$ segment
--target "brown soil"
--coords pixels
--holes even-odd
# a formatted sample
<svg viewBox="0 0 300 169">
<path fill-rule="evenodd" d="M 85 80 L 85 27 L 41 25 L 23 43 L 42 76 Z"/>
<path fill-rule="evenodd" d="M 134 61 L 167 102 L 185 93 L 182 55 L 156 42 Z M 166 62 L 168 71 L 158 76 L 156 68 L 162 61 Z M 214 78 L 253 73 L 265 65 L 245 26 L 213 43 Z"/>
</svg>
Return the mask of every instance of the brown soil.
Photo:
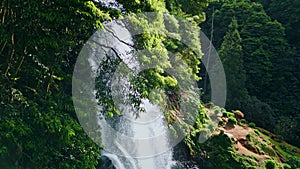
<svg viewBox="0 0 300 169">
<path fill-rule="evenodd" d="M 249 155 L 253 156 L 257 159 L 260 164 L 266 159 L 271 158 L 267 155 L 264 155 L 258 154 L 248 149 L 244 146 L 246 141 L 246 137 L 249 132 L 254 132 L 252 128 L 239 126 L 240 125 L 234 125 L 234 126 L 229 128 L 227 127 L 223 127 L 219 128 L 219 130 L 223 130 L 225 133 L 225 134 L 227 133 L 233 137 L 236 141 L 235 145 L 234 145 L 237 150 L 238 153 L 245 155 Z"/>
<path fill-rule="evenodd" d="M 254 131 L 250 128 L 246 127 L 247 128 L 238 125 L 234 125 L 234 127 L 232 128 L 226 128 L 228 127 L 222 128 L 224 127 L 220 128 L 220 130 L 224 130 L 227 133 L 229 133 L 233 135 L 233 137 L 237 139 L 238 140 L 242 139 L 246 139 L 247 134 L 252 131 Z"/>
</svg>

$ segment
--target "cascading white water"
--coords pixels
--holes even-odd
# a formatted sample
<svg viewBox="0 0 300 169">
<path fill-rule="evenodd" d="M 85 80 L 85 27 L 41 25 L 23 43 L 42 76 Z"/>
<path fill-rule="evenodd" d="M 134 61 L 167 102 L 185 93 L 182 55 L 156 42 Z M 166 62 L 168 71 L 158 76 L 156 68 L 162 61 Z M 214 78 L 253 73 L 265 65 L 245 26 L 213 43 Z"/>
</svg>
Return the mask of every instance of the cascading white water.
<svg viewBox="0 0 300 169">
<path fill-rule="evenodd" d="M 162 112 L 159 107 L 152 104 L 147 100 L 143 100 L 142 105 L 146 111 L 141 113 L 139 118 L 134 117 L 133 113 L 129 112 L 122 112 L 125 114 L 118 119 L 118 124 L 115 125 L 117 130 L 124 133 L 131 133 L 133 138 L 138 139 L 155 137 L 165 132 L 166 126 L 163 120 L 163 116 Z M 118 169 L 170 169 L 175 162 L 172 159 L 172 150 L 169 150 L 163 153 L 155 155 L 151 157 L 135 158 L 128 156 L 128 150 L 124 149 L 121 143 L 115 142 L 111 144 L 112 138 L 102 137 L 104 144 L 109 142 L 109 146 L 114 146 L 120 150 L 123 154 L 123 156 L 116 155 L 108 152 L 103 151 L 101 155 L 108 157 L 112 162 L 114 166 Z M 154 144 L 150 147 L 146 147 L 143 144 L 133 145 L 137 154 L 141 154 L 145 151 L 152 151 L 156 149 L 158 151 L 162 148 L 167 148 L 161 146 L 168 146 L 169 142 L 167 137 L 161 140 L 161 145 Z M 104 140 L 107 138 L 109 140 Z M 101 127 L 101 120 L 100 125 Z"/>
<path fill-rule="evenodd" d="M 166 134 L 167 130 L 162 110 L 156 105 L 152 104 L 146 99 L 142 99 L 141 106 L 145 111 L 139 113 L 138 119 L 133 112 L 133 107 L 129 98 L 129 94 L 132 92 L 130 88 L 130 79 L 134 73 L 130 75 L 126 73 L 128 69 L 130 72 L 139 70 L 140 66 L 135 56 L 131 54 L 132 49 L 130 46 L 120 42 L 120 40 L 125 42 L 128 44 L 132 44 L 131 35 L 120 23 L 113 23 L 105 25 L 108 32 L 98 32 L 89 40 L 92 44 L 96 42 L 98 48 L 92 49 L 88 59 L 90 65 L 95 68 L 96 76 L 101 76 L 100 81 L 104 80 L 103 84 L 111 90 L 110 96 L 111 94 L 115 105 L 123 115 L 111 118 L 106 118 L 103 114 L 101 105 L 98 114 L 99 118 L 98 123 L 101 129 L 101 140 L 106 150 L 100 154 L 109 158 L 117 169 L 170 169 L 174 162 L 172 160 L 172 151 L 170 148 L 170 140 Z M 112 72 L 106 70 L 108 69 L 102 71 L 97 68 L 102 65 L 99 64 L 99 60 L 111 59 L 112 63 L 119 58 L 123 60 L 123 65 L 112 65 L 120 68 Z M 110 46 L 115 49 L 113 51 L 107 47 L 105 46 Z M 157 137 L 152 143 L 150 138 L 154 138 Z M 116 50 L 119 55 L 116 57 Z M 160 144 L 156 144 L 158 139 Z M 93 92 L 97 93 L 97 89 Z M 109 59 L 106 55 L 109 54 Z"/>
</svg>

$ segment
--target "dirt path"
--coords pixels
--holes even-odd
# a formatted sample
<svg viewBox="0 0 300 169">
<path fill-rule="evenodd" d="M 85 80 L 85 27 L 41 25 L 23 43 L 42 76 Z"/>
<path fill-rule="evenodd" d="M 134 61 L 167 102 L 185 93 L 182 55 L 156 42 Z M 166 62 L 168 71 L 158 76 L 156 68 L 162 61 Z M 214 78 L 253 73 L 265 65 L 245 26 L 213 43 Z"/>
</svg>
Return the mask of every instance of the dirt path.
<svg viewBox="0 0 300 169">
<path fill-rule="evenodd" d="M 254 131 L 250 128 L 246 128 L 238 125 L 234 125 L 234 128 L 228 129 L 227 129 L 223 127 L 220 129 L 223 130 L 227 133 L 230 133 L 235 138 L 238 140 L 242 139 L 246 139 L 247 134 L 252 131 Z"/>
<path fill-rule="evenodd" d="M 238 125 L 234 125 L 234 127 L 229 129 L 227 128 L 222 127 L 220 128 L 219 129 L 224 131 L 225 133 L 226 134 L 233 137 L 236 141 L 237 140 L 235 145 L 234 145 L 237 150 L 238 153 L 245 155 L 249 155 L 254 156 L 258 161 L 260 165 L 265 159 L 271 158 L 267 155 L 264 155 L 258 154 L 246 148 L 241 141 L 244 140 L 246 140 L 246 137 L 249 132 L 254 132 L 252 128 L 240 126 Z"/>
</svg>

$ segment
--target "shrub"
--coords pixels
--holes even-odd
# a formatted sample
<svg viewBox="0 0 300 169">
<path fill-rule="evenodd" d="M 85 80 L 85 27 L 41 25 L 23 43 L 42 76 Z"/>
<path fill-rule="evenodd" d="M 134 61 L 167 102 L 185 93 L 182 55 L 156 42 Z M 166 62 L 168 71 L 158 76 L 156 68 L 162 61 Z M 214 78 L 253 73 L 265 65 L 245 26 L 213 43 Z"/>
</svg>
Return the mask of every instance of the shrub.
<svg viewBox="0 0 300 169">
<path fill-rule="evenodd" d="M 271 107 L 267 104 L 261 101 L 255 97 L 250 97 L 250 96 L 243 100 L 242 107 L 241 111 L 244 112 L 245 116 L 247 120 L 255 122 L 258 126 L 265 128 L 269 130 L 274 129 L 275 124 L 274 113 Z"/>
<path fill-rule="evenodd" d="M 283 164 L 283 168 L 286 169 L 291 169 L 291 166 L 288 164 Z"/>
<path fill-rule="evenodd" d="M 271 160 L 267 160 L 266 159 L 265 164 L 266 169 L 275 169 L 276 168 L 276 164 L 275 161 Z"/>
<path fill-rule="evenodd" d="M 295 156 L 292 156 L 288 158 L 287 162 L 291 167 L 292 169 L 296 169 L 300 168 L 300 159 L 299 158 Z"/>
<path fill-rule="evenodd" d="M 234 113 L 225 111 L 221 113 L 224 113 L 222 114 L 224 118 L 225 117 L 229 117 L 227 118 L 232 117 L 234 117 Z"/>
<path fill-rule="evenodd" d="M 251 121 L 248 125 L 249 127 L 254 128 L 256 127 L 256 124 L 252 122 Z"/>
<path fill-rule="evenodd" d="M 227 112 L 225 108 L 221 108 L 220 110 L 222 113 Z"/>
<path fill-rule="evenodd" d="M 251 139 L 252 138 L 253 138 L 252 134 L 250 133 L 246 135 L 246 139 L 250 141 Z"/>
<path fill-rule="evenodd" d="M 259 135 L 262 133 L 257 129 L 254 129 L 254 132 Z"/>
<path fill-rule="evenodd" d="M 228 117 L 229 116 L 228 112 L 224 111 L 226 112 L 221 112 L 223 113 L 222 116 L 224 117 Z"/>
<path fill-rule="evenodd" d="M 235 117 L 230 116 L 228 119 L 228 123 L 231 124 L 237 124 L 237 121 Z"/>
<path fill-rule="evenodd" d="M 241 123 L 245 123 L 244 124 L 246 123 L 246 119 L 241 119 Z"/>
</svg>

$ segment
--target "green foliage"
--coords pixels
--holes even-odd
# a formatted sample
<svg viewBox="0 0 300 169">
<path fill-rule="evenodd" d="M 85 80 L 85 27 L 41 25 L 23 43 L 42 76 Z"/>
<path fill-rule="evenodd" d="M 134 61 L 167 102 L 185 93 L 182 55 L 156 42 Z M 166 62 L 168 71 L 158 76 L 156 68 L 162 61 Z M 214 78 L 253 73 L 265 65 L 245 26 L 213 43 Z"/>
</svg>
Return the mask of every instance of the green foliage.
<svg viewBox="0 0 300 169">
<path fill-rule="evenodd" d="M 283 2 L 279 0 L 272 1 L 266 0 L 248 0 L 226 1 L 215 2 L 211 4 L 207 10 L 207 20 L 202 26 L 204 31 L 209 35 L 213 34 L 213 44 L 218 49 L 225 68 L 230 73 L 226 73 L 228 85 L 228 97 L 227 108 L 232 109 L 239 109 L 243 111 L 247 120 L 253 121 L 258 125 L 266 128 L 274 132 L 275 124 L 280 124 L 281 116 L 288 115 L 298 119 L 297 115 L 299 111 L 299 70 L 292 65 L 298 65 L 299 60 L 294 48 L 289 45 L 288 41 L 295 45 L 298 52 L 296 37 L 299 35 L 293 35 L 298 31 L 299 15 L 297 15 L 300 11 L 294 7 L 299 6 L 298 2 L 292 0 Z M 293 135 L 299 135 L 298 125 L 293 124 L 292 130 L 286 130 L 285 132 L 293 131 Z M 298 138 L 294 139 L 286 134 L 286 140 L 298 144 Z M 235 37 L 235 43 L 230 43 L 230 38 Z M 246 81 L 241 80 L 244 75 L 245 71 Z M 235 29 L 231 28 L 235 21 Z M 213 30 L 210 29 L 213 20 Z M 223 58 L 227 56 L 229 61 Z M 257 2 L 263 3 L 263 6 Z M 280 23 L 274 19 L 280 20 Z M 285 12 L 277 12 L 281 10 Z M 237 98 L 232 94 L 236 94 Z M 239 60 L 236 58 L 243 58 Z M 266 9 L 266 13 L 263 7 Z M 235 44 L 230 46 L 229 44 Z M 240 84 L 235 82 L 241 82 Z M 234 103 L 232 101 L 236 99 Z"/>
<path fill-rule="evenodd" d="M 53 95 L 52 98 L 44 99 L 39 97 L 35 102 L 31 100 L 26 100 L 26 106 L 22 105 L 22 102 L 13 102 L 8 105 L 2 107 L 5 114 L 11 113 L 9 117 L 1 116 L 1 147 L 5 147 L 6 151 L 1 151 L 1 164 L 5 164 L 9 168 L 13 167 L 30 168 L 44 168 L 48 165 L 48 168 L 93 168 L 96 166 L 99 155 L 99 149 L 84 133 L 81 127 L 78 123 L 67 111 L 64 105 L 72 100 L 68 99 L 62 99 L 62 96 L 58 95 Z"/>
<path fill-rule="evenodd" d="M 290 81 L 289 88 L 289 105 L 284 108 L 289 109 L 290 115 L 294 116 L 295 114 L 291 112 L 299 112 L 300 109 L 299 102 L 300 89 L 299 91 L 300 78 L 299 80 L 300 74 L 299 68 L 298 66 L 300 62 L 299 56 L 300 46 L 300 37 L 299 39 L 300 31 L 299 33 L 300 20 L 299 15 L 300 17 L 300 5 L 299 1 L 295 0 L 280 1 L 280 0 L 269 1 L 265 0 L 265 1 L 259 0 L 257 1 L 263 3 L 264 7 L 269 15 L 274 19 L 277 20 L 284 25 L 285 29 L 286 36 L 290 44 L 294 46 L 297 52 L 294 55 L 294 64 L 291 65 L 293 76 L 293 78 L 288 80 Z M 294 140 L 290 137 L 289 141 L 299 145 L 299 140 Z M 299 131 L 297 131 L 295 135 L 299 135 Z M 282 12 L 275 12 L 280 11 Z"/>
<path fill-rule="evenodd" d="M 259 135 L 262 134 L 260 131 L 261 130 L 255 129 L 254 130 L 254 132 Z M 251 125 L 255 127 L 251 127 L 254 128 L 256 127 L 257 126 L 254 124 Z M 252 123 L 252 122 L 251 121 L 251 123 Z M 249 127 L 250 127 L 250 126 L 249 125 Z"/>
<path fill-rule="evenodd" d="M 272 160 L 267 160 L 266 159 L 265 164 L 266 169 L 275 169 L 276 167 L 276 163 Z"/>
<path fill-rule="evenodd" d="M 241 123 L 245 123 L 244 124 L 247 122 L 246 119 L 241 119 Z"/>
<path fill-rule="evenodd" d="M 234 113 L 230 112 L 224 111 L 222 115 L 224 117 L 229 117 L 227 118 L 231 117 L 234 117 Z"/>
<path fill-rule="evenodd" d="M 267 104 L 259 100 L 255 97 L 252 97 L 248 96 L 243 100 L 242 101 L 242 106 L 241 110 L 244 112 L 245 116 L 246 119 L 255 123 L 256 123 L 256 125 L 261 127 L 268 128 L 273 127 L 275 124 L 274 113 L 270 106 Z"/>
<path fill-rule="evenodd" d="M 300 167 L 300 151 L 298 147 L 295 147 L 284 142 L 279 142 L 272 140 L 271 139 L 271 143 L 274 144 L 274 147 L 277 152 L 278 153 L 284 158 L 286 162 L 291 168 L 296 169 Z"/>
<path fill-rule="evenodd" d="M 0 109 L 1 113 L 0 122 L 0 155 L 1 165 L 7 168 L 95 168 L 99 157 L 100 147 L 94 144 L 86 135 L 77 120 L 72 102 L 71 79 L 73 68 L 80 50 L 85 41 L 98 29 L 103 28 L 102 22 L 120 17 L 122 12 L 105 7 L 96 1 L 79 1 L 75 0 L 67 1 L 59 0 L 37 1 L 20 1 L 6 0 L 1 3 L 0 71 L 1 75 L 0 82 Z M 147 49 L 149 56 L 141 60 L 141 64 L 150 62 L 157 67 L 140 73 L 133 83 L 136 90 L 132 97 L 137 107 L 141 98 L 150 98 L 150 90 L 155 89 L 162 89 L 171 93 L 177 103 L 183 101 L 178 90 L 178 80 L 190 78 L 194 80 L 200 79 L 197 75 L 200 63 L 201 49 L 197 24 L 204 19 L 202 11 L 209 1 L 190 1 L 192 6 L 177 0 L 169 9 L 172 14 L 179 11 L 180 15 L 192 22 L 186 23 L 180 23 L 182 32 L 172 32 L 187 39 L 188 47 L 178 40 L 169 38 L 167 33 L 171 32 L 163 20 L 178 22 L 174 17 L 166 18 L 160 13 L 150 24 L 145 18 L 133 14 L 129 16 L 131 23 L 145 32 L 134 39 L 136 49 Z M 149 11 L 163 12 L 168 13 L 164 0 L 131 1 L 119 0 L 115 3 L 121 3 L 126 14 L 133 12 L 139 13 Z M 96 85 L 99 104 L 105 104 L 105 116 L 112 118 L 120 114 L 113 103 L 111 97 L 104 93 L 110 91 L 104 84 L 99 82 L 99 76 Z M 173 77 L 162 71 L 173 66 L 179 69 L 178 65 L 171 65 L 170 60 L 175 62 L 181 59 L 188 65 L 188 69 L 180 69 L 177 80 Z M 200 127 L 205 120 L 205 114 L 200 106 L 200 101 L 190 103 L 199 109 L 197 124 Z M 100 71 L 105 72 L 113 71 L 119 60 L 107 61 Z M 153 101 L 162 102 L 163 100 L 153 95 Z M 194 144 L 191 138 L 188 143 Z M 176 56 L 171 56 L 168 50 Z M 193 97 L 198 98 L 197 92 Z M 174 110 L 176 106 L 169 108 Z"/>
<path fill-rule="evenodd" d="M 248 125 L 249 127 L 254 128 L 256 127 L 256 124 L 252 122 L 251 121 Z"/>
<path fill-rule="evenodd" d="M 245 86 L 246 76 L 244 68 L 242 47 L 241 44 L 242 40 L 239 33 L 238 28 L 237 20 L 233 17 L 232 21 L 228 27 L 228 30 L 224 38 L 224 40 L 220 48 L 219 52 L 218 52 L 221 58 L 224 68 L 226 75 L 227 95 L 226 104 L 226 108 L 230 110 L 240 108 L 241 106 L 241 101 L 247 93 Z"/>
<path fill-rule="evenodd" d="M 271 1 L 267 0 L 258 0 L 256 1 L 262 3 L 266 10 L 269 15 L 273 18 L 284 24 L 286 28 L 286 30 L 287 36 L 292 45 L 299 46 L 299 33 L 298 26 L 300 25 L 299 18 L 300 11 L 299 10 L 300 5 L 299 1 L 295 0 L 282 1 L 278 0 Z M 277 12 L 277 11 L 281 11 L 282 12 Z"/>
<path fill-rule="evenodd" d="M 205 0 L 201 1 L 193 0 L 166 0 L 166 8 L 173 14 L 177 16 L 183 17 L 187 17 L 192 20 L 198 23 L 198 24 L 204 21 L 205 19 L 205 13 L 203 12 L 204 10 L 212 0 Z"/>
<path fill-rule="evenodd" d="M 202 145 L 200 145 L 202 150 L 205 150 L 207 154 L 204 158 L 205 162 L 205 168 L 211 169 L 216 168 L 224 168 L 228 169 L 239 168 L 250 168 L 256 166 L 258 166 L 258 164 L 253 158 L 248 156 L 244 156 L 237 154 L 233 146 L 233 144 L 232 140 L 228 137 L 224 135 L 220 134 L 212 137 L 206 143 Z"/>
<path fill-rule="evenodd" d="M 0 121 L 0 162 L 2 168 L 67 168 L 95 168 L 99 154 L 100 148 L 90 140 L 81 127 L 76 118 L 71 96 L 71 76 L 78 52 L 83 44 L 95 30 L 102 27 L 101 22 L 111 19 L 107 10 L 98 8 L 92 1 L 64 1 L 60 0 L 50 1 L 18 1 L 6 0 L 1 3 L 1 12 L 0 69 L 1 74 L 0 83 L 0 110 L 1 114 Z"/>
<path fill-rule="evenodd" d="M 129 1 L 127 0 L 119 0 L 116 2 L 118 2 L 123 5 L 126 10 L 130 12 L 138 13 L 143 12 L 167 12 L 166 8 L 165 7 L 165 2 L 162 0 L 144 0 L 146 1 L 134 0 Z"/>
<path fill-rule="evenodd" d="M 291 169 L 291 166 L 288 164 L 283 164 L 283 168 L 286 169 Z"/>
<path fill-rule="evenodd" d="M 222 132 L 216 136 L 215 132 L 206 142 L 199 144 L 201 143 L 193 142 L 196 143 L 192 146 L 193 150 L 192 157 L 188 154 L 184 159 L 188 159 L 192 161 L 193 165 L 195 163 L 199 166 L 203 166 L 203 161 L 206 168 L 210 169 L 219 168 L 243 168 L 247 169 L 262 168 L 290 168 L 289 166 L 296 169 L 299 161 L 298 157 L 300 152 L 298 148 L 292 146 L 286 143 L 280 143 L 272 140 L 273 134 L 264 130 L 261 132 L 256 129 L 255 128 L 253 133 L 250 128 L 250 132 L 247 134 L 245 142 L 239 142 L 246 148 L 256 154 L 269 156 L 268 160 L 264 162 L 251 155 L 243 155 L 238 152 L 235 147 L 236 141 L 226 135 Z M 234 115 L 230 116 L 231 112 L 226 113 L 226 109 L 219 109 L 225 114 L 229 117 L 233 117 Z M 197 139 L 199 135 L 195 135 L 189 139 Z M 281 161 L 285 161 L 288 163 L 284 165 Z M 178 160 L 180 163 L 183 159 L 179 158 Z M 197 127 L 193 128 L 197 130 Z M 260 127 L 259 130 L 263 130 Z"/>
<path fill-rule="evenodd" d="M 289 81 L 283 79 L 291 79 L 291 68 L 285 66 L 293 63 L 293 54 L 292 50 L 285 39 L 284 29 L 281 24 L 276 21 L 271 21 L 270 17 L 265 14 L 262 10 L 261 12 L 252 14 L 247 19 L 241 31 L 241 33 L 243 40 L 243 48 L 245 51 L 245 69 L 247 73 L 247 89 L 250 95 L 255 96 L 259 99 L 271 105 L 274 110 L 284 107 L 287 103 L 281 94 L 289 92 L 287 87 Z M 260 66 L 256 64 L 260 62 Z"/>
<path fill-rule="evenodd" d="M 237 121 L 235 117 L 230 116 L 228 119 L 228 124 L 232 125 L 236 125 L 237 123 Z"/>
<path fill-rule="evenodd" d="M 292 169 L 298 169 L 300 166 L 300 161 L 299 157 L 292 156 L 287 159 L 287 163 L 291 166 Z"/>
<path fill-rule="evenodd" d="M 0 160 L 1 168 L 67 169 L 72 168 L 95 168 L 101 147 L 97 146 L 84 132 L 76 118 L 71 96 L 71 77 L 76 57 L 83 44 L 95 30 L 102 28 L 102 22 L 111 20 L 120 16 L 122 12 L 104 7 L 95 1 L 59 0 L 37 1 L 4 0 L 1 4 L 0 47 L 0 113 Z M 246 118 L 261 126 L 273 126 L 273 111 L 269 105 L 279 108 L 285 107 L 287 112 L 293 110 L 294 103 L 289 104 L 289 100 L 284 97 L 286 93 L 292 91 L 285 86 L 292 71 L 289 66 L 294 61 L 289 57 L 294 53 L 284 39 L 284 29 L 280 23 L 271 20 L 263 10 L 261 5 L 245 0 L 239 1 L 225 1 L 215 13 L 216 26 L 216 40 L 227 71 L 230 72 L 228 76 L 229 88 L 229 106 L 233 108 L 241 106 Z M 152 11 L 176 14 L 190 21 L 190 24 L 182 23 L 180 29 L 184 32 L 175 32 L 179 39 L 170 38 L 168 33 L 175 33 L 168 27 L 169 23 L 176 27 L 178 21 L 175 17 L 165 18 L 159 13 L 151 24 L 144 18 L 133 14 L 129 16 L 131 22 L 138 28 L 144 31 L 142 35 L 137 35 L 134 39 L 136 49 L 147 49 L 149 56 L 141 56 L 141 64 L 155 63 L 156 68 L 141 72 L 133 82 L 136 92 L 132 97 L 137 107 L 141 98 L 150 98 L 154 102 L 163 102 L 162 98 L 150 94 L 151 89 L 161 89 L 171 93 L 169 97 L 170 105 L 183 101 L 179 91 L 178 81 L 186 78 L 198 80 L 201 49 L 199 42 L 199 31 L 196 26 L 205 19 L 203 10 L 211 0 L 200 1 L 194 0 L 144 0 L 118 0 L 124 7 L 126 13 Z M 214 129 L 207 116 L 204 108 L 197 102 L 190 102 L 191 105 L 196 105 L 198 111 L 194 126 L 182 126 L 183 130 L 191 129 L 184 141 L 190 151 L 202 156 L 208 168 L 253 168 L 259 165 L 253 157 L 243 156 L 237 153 L 231 139 L 221 134 L 210 138 L 207 143 L 199 145 L 197 141 L 201 131 L 207 139 Z M 98 77 L 96 87 L 98 91 L 97 96 L 100 104 L 105 104 L 105 115 L 111 118 L 121 114 L 113 104 L 112 100 L 105 92 L 111 90 L 98 80 L 104 78 Z M 248 135 L 249 147 L 259 152 L 275 156 L 272 147 L 268 146 L 269 142 L 264 143 L 254 135 Z M 299 168 L 300 162 L 298 157 L 285 155 L 293 153 L 293 149 L 285 147 L 278 147 L 288 159 L 285 168 Z M 280 134 L 292 128 L 292 134 L 295 130 L 296 123 L 299 118 L 280 119 L 287 128 L 275 127 Z M 107 60 L 100 71 L 105 72 L 113 71 L 120 60 L 116 59 L 111 61 Z M 215 114 L 222 112 L 224 117 L 228 117 L 229 123 L 237 124 L 234 114 L 223 109 L 215 108 Z M 180 73 L 176 79 L 162 70 L 173 67 L 179 68 Z M 181 58 L 190 68 L 181 70 L 179 65 L 170 65 L 170 61 L 176 61 Z M 279 165 L 272 161 L 266 163 L 266 168 L 273 168 Z M 286 25 L 293 27 L 298 24 L 295 18 L 295 22 L 291 20 Z M 181 42 L 179 38 L 186 38 L 189 42 L 189 47 Z M 290 33 L 289 37 L 290 41 L 296 41 Z M 259 99 L 247 95 L 248 90 L 251 95 L 256 95 Z M 293 85 L 297 86 L 298 82 L 294 78 Z M 170 106 L 170 110 L 175 111 L 176 107 Z M 279 1 L 271 5 L 274 9 Z M 165 112 L 168 119 L 171 113 Z M 176 98 L 174 102 L 170 101 L 172 97 Z M 193 97 L 199 98 L 196 93 Z"/>
<path fill-rule="evenodd" d="M 300 140 L 300 136 L 296 134 L 300 132 L 299 126 L 300 128 L 299 120 L 296 115 L 294 118 L 290 116 L 281 116 L 278 121 L 278 122 L 275 126 L 275 132 L 279 135 L 280 135 L 288 141 L 288 142 L 297 143 L 298 140 Z"/>
</svg>

